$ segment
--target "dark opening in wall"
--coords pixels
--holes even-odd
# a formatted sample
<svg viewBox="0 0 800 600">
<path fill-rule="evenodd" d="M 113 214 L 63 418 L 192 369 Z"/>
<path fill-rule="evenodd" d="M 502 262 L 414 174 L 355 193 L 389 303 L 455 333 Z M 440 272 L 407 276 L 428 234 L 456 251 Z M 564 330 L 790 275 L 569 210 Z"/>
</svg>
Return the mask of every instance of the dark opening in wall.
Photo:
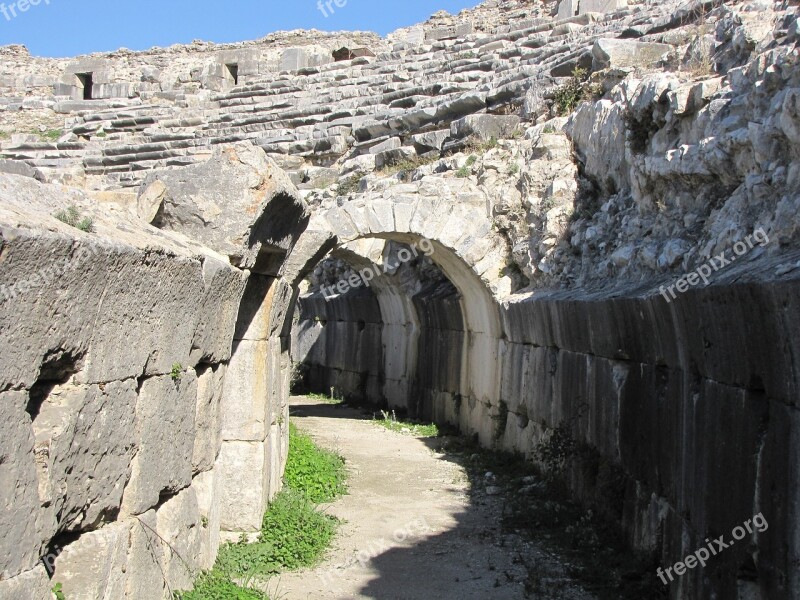
<svg viewBox="0 0 800 600">
<path fill-rule="evenodd" d="M 238 64 L 227 64 L 226 67 L 229 75 L 234 85 L 238 85 L 239 79 L 239 69 Z"/>
<path fill-rule="evenodd" d="M 26 410 L 34 423 L 47 399 L 57 386 L 66 384 L 70 378 L 81 370 L 82 356 L 77 356 L 68 351 L 58 350 L 49 353 L 42 364 L 39 377 L 29 391 L 29 400 Z"/>
<path fill-rule="evenodd" d="M 93 100 L 93 73 L 84 73 L 76 75 L 79 81 L 83 88 L 83 100 Z"/>
<path fill-rule="evenodd" d="M 375 57 L 375 54 L 368 48 L 363 47 L 359 48 L 350 49 L 346 47 L 343 47 L 333 52 L 333 57 L 336 62 L 350 60 L 360 57 Z"/>
</svg>

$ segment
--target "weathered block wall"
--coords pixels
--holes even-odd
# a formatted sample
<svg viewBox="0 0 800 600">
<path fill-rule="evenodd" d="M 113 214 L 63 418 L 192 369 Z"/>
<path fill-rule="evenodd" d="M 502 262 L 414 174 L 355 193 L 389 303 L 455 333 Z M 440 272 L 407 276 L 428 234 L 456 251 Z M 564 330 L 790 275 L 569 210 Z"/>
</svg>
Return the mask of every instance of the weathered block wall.
<svg viewBox="0 0 800 600">
<path fill-rule="evenodd" d="M 0 280 L 17 294 L 0 299 L 0 322 L 3 331 L 0 418 L 3 425 L 0 472 L 3 513 L 0 517 L 0 598 L 50 598 L 43 562 L 54 569 L 69 598 L 161 598 L 166 592 L 165 571 L 173 589 L 186 586 L 193 576 L 168 546 L 187 558 L 191 569 L 209 568 L 215 558 L 220 526 L 219 467 L 221 384 L 230 355 L 230 342 L 246 276 L 213 256 L 190 256 L 167 249 L 142 250 L 104 238 L 4 227 L 0 228 L 3 254 Z M 63 261 L 70 270 L 25 292 L 21 283 Z M 181 365 L 173 378 L 173 365 Z"/>
<path fill-rule="evenodd" d="M 753 598 L 792 599 L 800 593 L 794 563 L 798 558 L 796 453 L 798 380 L 798 304 L 800 280 L 776 283 L 758 282 L 715 286 L 686 294 L 670 304 L 660 297 L 579 298 L 570 292 L 511 304 L 503 311 L 509 338 L 503 354 L 504 373 L 502 399 L 509 410 L 501 445 L 533 456 L 547 429 L 564 425 L 577 443 L 575 456 L 567 456 L 567 479 L 577 496 L 588 503 L 598 503 L 620 520 L 634 545 L 659 557 L 659 563 L 668 567 L 704 545 L 705 538 L 730 537 L 731 530 L 762 511 L 770 526 L 766 533 L 755 533 L 722 553 L 705 568 L 681 578 L 675 593 L 677 598 L 736 598 L 742 589 L 755 590 Z"/>
<path fill-rule="evenodd" d="M 327 302 L 321 294 L 302 296 L 297 303 L 298 320 L 293 328 L 292 341 L 292 353 L 294 361 L 299 366 L 302 379 L 297 388 L 328 395 L 333 389 L 337 395 L 357 401 L 374 401 L 383 397 L 384 368 L 382 338 L 383 325 L 380 308 L 376 296 L 371 290 L 361 288 Z"/>
<path fill-rule="evenodd" d="M 285 209 L 281 215 L 297 216 L 286 204 L 291 190 L 272 195 L 259 185 L 256 231 L 245 236 L 254 252 L 233 252 L 241 263 L 267 264 L 282 271 L 271 277 L 231 266 L 230 259 L 178 233 L 155 229 L 120 208 L 96 205 L 75 189 L 43 185 L 27 177 L 3 176 L 0 181 L 0 393 L 0 504 L 8 508 L 0 516 L 0 600 L 50 600 L 48 569 L 70 599 L 125 598 L 169 598 L 171 590 L 190 588 L 197 573 L 214 565 L 220 541 L 244 531 L 258 531 L 269 499 L 279 490 L 288 445 L 289 341 L 285 324 L 295 293 L 284 276 L 294 278 L 282 256 L 264 262 L 259 252 L 277 252 L 269 235 L 294 243 L 266 211 L 273 199 Z M 71 203 L 95 222 L 87 234 L 52 217 L 53 213 Z M 291 227 L 303 229 L 303 218 L 292 218 Z M 302 268 L 305 259 L 293 256 L 293 268 Z M 172 186 L 170 200 L 179 199 L 179 190 Z M 300 201 L 294 207 L 302 217 L 304 206 Z M 229 183 L 218 173 L 209 177 Z"/>
</svg>

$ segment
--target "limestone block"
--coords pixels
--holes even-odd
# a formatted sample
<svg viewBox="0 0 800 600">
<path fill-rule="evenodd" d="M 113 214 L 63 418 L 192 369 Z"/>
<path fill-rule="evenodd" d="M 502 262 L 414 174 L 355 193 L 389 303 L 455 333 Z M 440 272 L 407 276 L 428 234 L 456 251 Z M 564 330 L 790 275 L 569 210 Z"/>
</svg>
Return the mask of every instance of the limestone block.
<svg viewBox="0 0 800 600">
<path fill-rule="evenodd" d="M 128 554 L 127 570 L 128 578 L 126 590 L 128 599 L 141 599 L 165 600 L 169 598 L 165 584 L 163 572 L 164 554 L 164 546 L 157 531 L 157 517 L 154 509 L 129 521 L 130 529 L 130 544 Z"/>
<path fill-rule="evenodd" d="M 28 401 L 28 394 L 21 392 L 5 392 L 0 395 L 0 506 L 4 507 L 0 514 L 0 572 L 6 580 L 34 567 L 45 544 L 55 532 L 55 523 L 52 517 L 49 523 L 39 522 L 40 500 L 37 490 L 39 485 L 34 459 L 34 439 L 30 417 L 25 411 Z"/>
<path fill-rule="evenodd" d="M 579 0 L 579 14 L 592 13 L 610 13 L 628 7 L 628 0 Z"/>
<path fill-rule="evenodd" d="M 674 49 L 671 45 L 652 42 L 639 42 L 634 40 L 616 39 L 600 39 L 595 42 L 592 50 L 593 60 L 593 71 L 609 68 L 645 67 L 654 65 L 660 62 L 666 54 Z"/>
<path fill-rule="evenodd" d="M 240 304 L 239 314 L 234 339 L 238 341 L 244 340 L 259 341 L 266 341 L 274 332 L 270 330 L 270 321 L 272 304 L 271 300 L 274 293 L 274 289 L 278 284 L 278 280 L 271 277 L 259 275 L 251 275 L 248 280 L 246 288 Z"/>
<path fill-rule="evenodd" d="M 399 149 L 402 145 L 402 140 L 398 137 L 392 137 L 382 142 L 370 147 L 369 152 L 371 154 L 376 155 L 388 150 L 392 150 Z"/>
<path fill-rule="evenodd" d="M 418 154 L 423 154 L 430 151 L 441 151 L 445 142 L 450 135 L 450 130 L 446 129 L 419 134 L 411 136 Z"/>
<path fill-rule="evenodd" d="M 369 221 L 370 227 L 373 232 L 388 232 L 394 230 L 394 215 L 393 206 L 391 202 L 384 200 L 374 200 L 368 204 L 368 209 L 367 216 Z"/>
<path fill-rule="evenodd" d="M 235 343 L 233 355 L 227 371 L 223 393 L 222 412 L 222 435 L 224 440 L 239 440 L 262 441 L 266 438 L 268 430 L 268 396 L 270 383 L 267 370 L 267 365 L 269 345 L 267 341 L 257 341 L 243 340 Z"/>
<path fill-rule="evenodd" d="M 123 495 L 123 509 L 126 513 L 138 515 L 157 505 L 162 494 L 178 491 L 190 485 L 192 472 L 192 459 L 195 435 L 195 418 L 197 399 L 197 379 L 194 369 L 183 371 L 179 380 L 174 380 L 169 376 L 160 376 L 147 379 L 142 383 L 136 408 L 136 435 L 139 445 L 139 449 L 132 463 L 132 475 Z"/>
<path fill-rule="evenodd" d="M 281 71 L 292 71 L 301 69 L 309 66 L 309 56 L 305 49 L 301 48 L 291 48 L 284 51 L 281 60 Z"/>
<path fill-rule="evenodd" d="M 386 166 L 396 165 L 404 161 L 408 161 L 416 157 L 416 151 L 414 147 L 410 146 L 407 147 L 403 147 L 381 151 L 375 155 L 375 160 L 376 168 L 380 168 Z"/>
<path fill-rule="evenodd" d="M 107 515 L 116 513 L 120 508 L 124 486 L 130 477 L 132 460 L 137 448 L 134 423 L 137 399 L 135 379 L 98 386 L 57 385 L 43 400 L 33 424 L 41 500 L 47 503 L 48 511 L 58 516 L 58 526 L 61 531 L 96 527 Z"/>
<path fill-rule="evenodd" d="M 156 530 L 162 541 L 163 549 L 163 571 L 173 590 L 187 590 L 193 587 L 194 576 L 199 568 L 198 560 L 201 548 L 201 519 L 195 490 L 190 486 L 158 508 L 156 519 Z"/>
<path fill-rule="evenodd" d="M 137 216 L 148 224 L 153 222 L 156 218 L 162 207 L 165 198 L 167 194 L 167 188 L 163 182 L 156 180 L 151 183 L 143 190 L 138 198 L 137 205 Z"/>
<path fill-rule="evenodd" d="M 179 231 L 229 257 L 233 263 L 241 268 L 252 268 L 261 273 L 273 266 L 258 264 L 259 259 L 267 260 L 270 253 L 279 250 L 288 251 L 293 241 L 303 231 L 309 215 L 307 206 L 299 197 L 288 176 L 258 147 L 248 142 L 242 142 L 230 146 L 218 147 L 207 162 L 179 169 L 157 171 L 148 176 L 142 187 L 143 195 L 155 181 L 161 181 L 167 189 L 159 215 L 154 224 L 161 229 Z"/>
<path fill-rule="evenodd" d="M 220 484 L 222 492 L 220 501 L 221 509 L 221 530 L 226 531 L 256 532 L 260 530 L 267 505 L 270 478 L 269 473 L 269 443 L 262 441 L 258 442 L 246 441 L 223 441 L 219 463 L 221 480 Z"/>
<path fill-rule="evenodd" d="M 93 239 L 76 241 L 70 237 L 36 233 L 32 235 L 14 235 L 14 241 L 6 245 L 7 258 L 0 267 L 0 278 L 19 292 L 13 302 L 0 303 L 0 319 L 10 324 L 4 335 L 7 344 L 0 345 L 0 380 L 31 386 L 34 382 L 43 356 L 60 353 L 83 356 L 89 346 L 93 351 L 80 378 L 85 381 L 113 381 L 141 375 L 146 364 L 149 372 L 168 372 L 174 361 L 187 362 L 195 327 L 193 319 L 176 318 L 177 315 L 193 315 L 198 297 L 202 297 L 202 278 L 199 261 L 182 261 L 162 253 L 152 252 L 144 265 L 140 253 L 132 248 Z M 66 318 L 53 320 L 52 315 L 60 313 L 63 306 L 75 307 Z M 7 239 L 12 234 L 5 228 L 2 236 Z M 16 179 L 37 185 L 35 181 L 25 178 Z M 147 314 L 147 318 L 135 318 L 130 315 Z M 16 319 L 12 314 L 26 315 Z"/>
<path fill-rule="evenodd" d="M 99 530 L 83 534 L 78 540 L 64 548 L 55 561 L 55 570 L 53 581 L 62 583 L 65 596 L 70 599 L 81 600 L 113 599 L 124 598 L 127 581 L 128 546 L 130 538 L 130 523 L 122 522 L 109 525 Z"/>
<path fill-rule="evenodd" d="M 579 0 L 562 0 L 558 7 L 558 12 L 557 19 L 564 19 L 572 17 L 578 14 L 579 6 Z"/>
<path fill-rule="evenodd" d="M 240 311 L 240 305 L 247 281 L 247 274 L 234 269 L 220 260 L 208 256 L 203 262 L 203 282 L 205 287 L 196 310 L 196 325 L 191 346 L 189 365 L 201 362 L 213 364 L 229 360 L 235 328 Z"/>
<path fill-rule="evenodd" d="M 269 478 L 267 492 L 267 497 L 270 501 L 281 491 L 283 483 L 282 480 L 287 453 L 285 452 L 284 441 L 285 436 L 282 426 L 276 423 L 271 429 L 267 442 L 269 450 L 268 457 L 268 472 Z M 288 422 L 288 408 L 283 418 L 284 423 Z"/>
<path fill-rule="evenodd" d="M 454 137 L 462 138 L 473 135 L 482 140 L 488 140 L 492 138 L 498 139 L 509 137 L 520 122 L 520 118 L 512 115 L 504 116 L 482 114 L 484 115 L 470 115 L 454 122 L 451 126 L 451 132 Z"/>
<path fill-rule="evenodd" d="M 419 199 L 412 196 L 399 196 L 394 203 L 395 227 L 398 232 L 406 232 L 410 231 L 410 223 L 417 206 L 416 200 Z"/>
<path fill-rule="evenodd" d="M 221 496 L 221 490 L 220 479 L 218 475 L 220 470 L 217 463 L 214 469 L 197 475 L 192 482 L 192 489 L 194 489 L 201 518 L 200 539 L 200 549 L 197 560 L 199 569 L 210 569 L 216 561 L 220 540 L 221 506 L 220 502 Z"/>
<path fill-rule="evenodd" d="M 0 600 L 52 600 L 51 590 L 52 584 L 49 579 L 46 571 L 43 566 L 39 565 L 33 569 L 11 578 L 0 581 Z"/>
<path fill-rule="evenodd" d="M 195 422 L 195 434 L 193 456 L 193 472 L 197 473 L 211 470 L 215 463 L 222 443 L 222 421 L 221 414 L 224 379 L 227 369 L 227 365 L 222 364 L 214 366 L 207 366 L 198 372 L 197 389 L 197 402 Z"/>
</svg>

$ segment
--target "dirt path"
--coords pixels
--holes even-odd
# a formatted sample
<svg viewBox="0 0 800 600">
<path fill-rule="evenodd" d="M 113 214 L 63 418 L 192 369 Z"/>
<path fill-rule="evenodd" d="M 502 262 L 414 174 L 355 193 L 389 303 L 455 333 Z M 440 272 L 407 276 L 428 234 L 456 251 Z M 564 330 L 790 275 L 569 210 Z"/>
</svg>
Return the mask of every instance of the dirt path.
<svg viewBox="0 0 800 600">
<path fill-rule="evenodd" d="M 389 600 L 476 599 L 516 600 L 525 598 L 525 581 L 529 574 L 519 557 L 524 553 L 529 559 L 536 551 L 515 536 L 501 534 L 499 519 L 503 502 L 500 497 L 487 495 L 470 499 L 468 478 L 463 468 L 433 449 L 433 442 L 390 431 L 366 420 L 358 410 L 325 404 L 303 398 L 293 398 L 292 420 L 303 430 L 311 434 L 318 444 L 336 451 L 346 458 L 349 474 L 349 494 L 323 509 L 344 521 L 337 539 L 323 564 L 312 570 L 286 574 L 269 582 L 271 598 L 291 600 L 324 599 L 334 600 L 369 599 Z"/>
</svg>

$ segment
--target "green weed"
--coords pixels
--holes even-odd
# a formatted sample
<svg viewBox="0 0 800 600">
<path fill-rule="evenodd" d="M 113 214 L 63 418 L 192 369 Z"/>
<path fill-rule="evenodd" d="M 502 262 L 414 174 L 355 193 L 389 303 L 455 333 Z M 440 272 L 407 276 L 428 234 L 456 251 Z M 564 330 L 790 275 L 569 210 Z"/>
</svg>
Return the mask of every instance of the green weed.
<svg viewBox="0 0 800 600">
<path fill-rule="evenodd" d="M 558 114 L 562 116 L 570 114 L 576 109 L 578 105 L 585 97 L 584 84 L 589 73 L 584 69 L 577 68 L 573 72 L 572 79 L 560 87 L 555 92 L 555 104 Z"/>
<path fill-rule="evenodd" d="M 67 209 L 57 212 L 53 216 L 60 221 L 68 225 L 78 229 L 86 233 L 90 233 L 93 231 L 94 223 L 92 218 L 88 217 L 84 217 L 76 206 L 70 205 Z"/>
<path fill-rule="evenodd" d="M 174 594 L 175 600 L 269 600 L 268 596 L 264 593 L 254 589 L 241 587 L 232 581 L 220 571 L 214 570 L 203 574 L 196 580 L 194 590 L 187 592 L 181 592 Z"/>
<path fill-rule="evenodd" d="M 192 592 L 183 592 L 174 594 L 175 600 L 270 600 L 266 594 L 250 587 L 238 585 L 235 581 L 249 581 L 266 578 L 285 571 L 314 566 L 319 562 L 335 535 L 338 525 L 338 520 L 319 511 L 315 502 L 330 500 L 345 492 L 345 476 L 344 461 L 334 454 L 316 447 L 308 436 L 301 433 L 290 422 L 290 447 L 286 476 L 287 487 L 272 501 L 264 517 L 259 540 L 249 544 L 244 536 L 239 542 L 222 546 L 214 569 L 199 576 Z"/>
<path fill-rule="evenodd" d="M 395 411 L 388 412 L 381 410 L 382 419 L 374 419 L 376 424 L 380 425 L 392 431 L 402 433 L 423 437 L 439 437 L 439 427 L 435 424 L 422 424 L 398 419 Z"/>
<path fill-rule="evenodd" d="M 309 436 L 299 431 L 294 424 L 290 422 L 289 427 L 290 448 L 285 475 L 286 482 L 291 489 L 304 495 L 310 501 L 314 503 L 322 503 L 329 502 L 346 492 L 345 480 L 346 474 L 344 460 L 334 453 L 317 447 Z"/>
</svg>

